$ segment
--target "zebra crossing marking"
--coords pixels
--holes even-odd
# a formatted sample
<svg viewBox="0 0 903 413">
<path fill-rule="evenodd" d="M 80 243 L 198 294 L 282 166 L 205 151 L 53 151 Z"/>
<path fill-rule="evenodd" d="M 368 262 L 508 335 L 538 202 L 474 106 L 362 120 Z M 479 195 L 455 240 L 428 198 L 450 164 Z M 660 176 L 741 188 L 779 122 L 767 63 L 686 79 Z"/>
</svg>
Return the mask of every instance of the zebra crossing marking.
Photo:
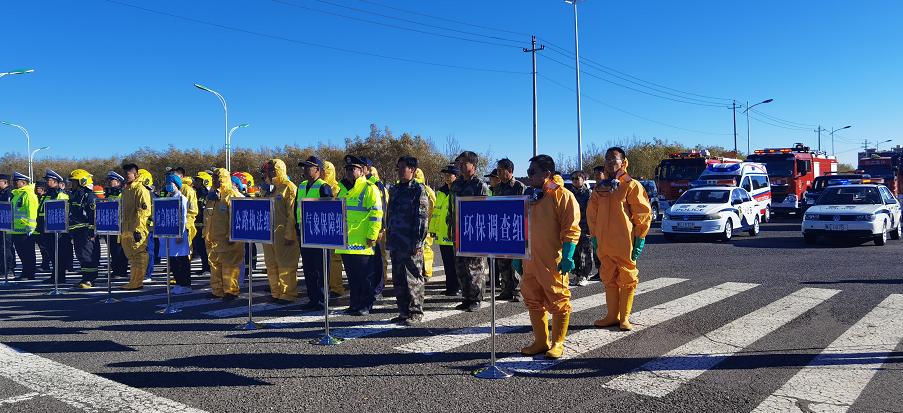
<svg viewBox="0 0 903 413">
<path fill-rule="evenodd" d="M 758 340 L 771 333 L 832 297 L 841 291 L 832 289 L 803 288 L 729 323 L 686 344 L 681 346 L 625 375 L 619 376 L 605 384 L 606 388 L 631 392 L 648 396 L 663 397 L 678 389 L 682 385 L 694 379 Z"/>
</svg>

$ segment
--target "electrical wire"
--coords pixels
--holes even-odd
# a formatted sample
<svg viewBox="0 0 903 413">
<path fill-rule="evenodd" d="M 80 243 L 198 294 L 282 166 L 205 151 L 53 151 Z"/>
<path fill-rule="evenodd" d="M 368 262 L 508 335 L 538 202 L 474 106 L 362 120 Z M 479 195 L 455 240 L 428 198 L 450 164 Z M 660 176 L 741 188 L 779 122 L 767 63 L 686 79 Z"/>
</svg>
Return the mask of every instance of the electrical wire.
<svg viewBox="0 0 903 413">
<path fill-rule="evenodd" d="M 136 5 L 116 0 L 102 0 L 107 2 L 143 11 L 149 13 L 165 16 L 185 21 L 249 35 L 292 43 L 300 45 L 321 48 L 346 53 L 355 54 L 397 61 L 454 69 L 482 72 L 528 75 L 532 72 L 522 72 L 516 71 L 446 64 L 388 55 L 346 48 L 338 47 L 295 39 L 283 36 L 254 31 L 189 17 Z"/>
<path fill-rule="evenodd" d="M 788 130 L 801 131 L 808 131 L 811 129 L 799 127 L 792 127 L 784 125 L 778 123 L 774 123 L 763 119 L 758 118 L 748 113 L 749 118 L 758 122 L 775 127 L 784 129 Z"/>
<path fill-rule="evenodd" d="M 382 3 L 370 0 L 357 0 L 360 2 L 370 4 L 389 9 L 420 16 L 462 25 L 477 28 L 512 34 L 527 36 L 531 36 L 530 34 L 487 26 L 478 25 L 448 18 L 424 13 L 389 5 L 383 4 Z"/>
<path fill-rule="evenodd" d="M 795 122 L 779 118 L 775 116 L 768 114 L 756 109 L 751 109 L 750 111 L 755 113 L 763 117 L 775 122 L 785 124 L 789 126 L 792 126 L 808 128 L 816 128 L 818 125 Z"/>
</svg>

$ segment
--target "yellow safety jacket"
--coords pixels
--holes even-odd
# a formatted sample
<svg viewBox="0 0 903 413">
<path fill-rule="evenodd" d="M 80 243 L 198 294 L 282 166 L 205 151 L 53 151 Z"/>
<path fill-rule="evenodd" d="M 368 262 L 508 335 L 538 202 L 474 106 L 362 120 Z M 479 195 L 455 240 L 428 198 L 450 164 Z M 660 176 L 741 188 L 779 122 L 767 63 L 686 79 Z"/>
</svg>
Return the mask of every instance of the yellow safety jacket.
<svg viewBox="0 0 903 413">
<path fill-rule="evenodd" d="M 429 226 L 429 232 L 436 235 L 436 242 L 440 245 L 453 245 L 454 243 L 450 235 L 447 217 L 449 213 L 449 207 L 450 197 L 449 193 L 440 189 L 436 194 L 435 204 L 432 213 Z"/>
<path fill-rule="evenodd" d="M 30 184 L 20 188 L 12 190 L 12 197 L 11 201 L 12 211 L 13 230 L 10 234 L 28 234 L 35 231 L 37 224 L 37 217 L 39 202 L 34 191 L 36 185 Z"/>
<path fill-rule="evenodd" d="M 185 184 L 183 180 L 183 185 L 180 191 L 187 199 L 187 207 L 186 228 L 190 229 L 195 227 L 196 218 L 199 212 L 197 194 L 195 189 L 189 184 Z"/>
<path fill-rule="evenodd" d="M 296 206 L 295 208 L 296 212 L 296 223 L 300 226 L 302 214 L 301 207 L 301 199 L 317 198 L 321 198 L 320 188 L 328 183 L 321 179 L 318 179 L 311 184 L 309 189 L 307 189 L 308 184 L 307 180 L 303 181 L 297 188 Z"/>
<path fill-rule="evenodd" d="M 351 189 L 347 189 L 340 182 L 340 190 L 338 198 L 344 198 L 346 202 L 346 223 L 348 234 L 348 249 L 335 250 L 337 254 L 374 255 L 374 249 L 367 246 L 367 241 L 377 239 L 382 228 L 382 223 L 384 212 L 382 206 L 382 199 L 379 189 L 365 178 L 360 176 L 355 182 Z"/>
<path fill-rule="evenodd" d="M 140 182 L 137 181 L 127 184 L 123 190 L 121 198 L 120 234 L 138 232 L 145 236 L 148 234 L 148 222 L 151 216 L 151 212 L 152 205 L 150 191 L 143 185 Z"/>
</svg>

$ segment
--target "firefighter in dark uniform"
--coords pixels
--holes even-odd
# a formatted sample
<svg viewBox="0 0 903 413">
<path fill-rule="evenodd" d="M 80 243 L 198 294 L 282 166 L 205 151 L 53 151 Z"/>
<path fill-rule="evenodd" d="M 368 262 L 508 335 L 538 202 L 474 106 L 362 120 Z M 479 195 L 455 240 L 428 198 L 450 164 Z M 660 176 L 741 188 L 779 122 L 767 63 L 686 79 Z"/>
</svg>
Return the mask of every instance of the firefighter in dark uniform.
<svg viewBox="0 0 903 413">
<path fill-rule="evenodd" d="M 202 265 L 200 273 L 209 275 L 210 268 L 206 243 L 203 237 L 204 217 L 205 213 L 199 213 L 196 218 L 195 225 L 197 232 L 192 242 L 192 255 L 200 258 Z M 206 171 L 200 171 L 195 176 L 193 180 L 193 186 L 197 195 L 198 211 L 204 211 L 209 193 L 212 183 L 212 177 L 210 173 Z"/>
<path fill-rule="evenodd" d="M 510 159 L 504 158 L 497 162 L 496 172 L 499 182 L 496 186 L 490 188 L 492 191 L 493 196 L 523 196 L 527 189 L 526 185 L 514 178 L 514 164 Z M 495 259 L 497 275 L 501 285 L 501 293 L 495 298 L 499 300 L 520 301 L 520 297 L 519 286 L 521 278 L 521 274 L 517 273 L 512 266 L 512 259 Z"/>
<path fill-rule="evenodd" d="M 128 260 L 117 236 L 110 236 L 109 253 L 111 257 L 111 269 L 112 277 L 128 277 Z M 109 171 L 107 175 L 107 181 L 108 185 L 104 189 L 104 198 L 111 200 L 120 200 L 122 196 L 122 191 L 125 180 L 121 175 L 114 171 Z"/>
<path fill-rule="evenodd" d="M 45 217 L 44 205 L 46 201 L 55 200 L 66 200 L 70 197 L 62 189 L 63 177 L 59 174 L 51 169 L 47 169 L 44 178 L 47 184 L 47 190 L 44 196 L 40 199 L 40 203 L 38 211 L 38 230 L 42 231 L 39 237 L 39 242 L 43 242 L 47 253 L 47 257 L 42 257 L 45 261 L 55 265 L 53 261 L 55 255 L 56 243 L 54 234 L 44 232 L 44 215 Z M 59 233 L 59 251 L 56 257 L 59 261 L 59 270 L 57 271 L 54 265 L 51 274 L 56 273 L 59 283 L 65 283 L 65 278 L 66 270 L 72 266 L 73 254 L 72 242 L 69 233 Z M 53 274 L 48 279 L 44 280 L 45 283 L 54 283 Z"/>
<path fill-rule="evenodd" d="M 69 180 L 72 185 L 69 196 L 68 204 L 69 222 L 68 230 L 74 246 L 75 255 L 80 264 L 81 280 L 76 288 L 88 289 L 92 288 L 94 282 L 98 275 L 98 267 L 100 259 L 100 243 L 94 232 L 96 195 L 93 191 L 93 176 L 83 169 L 75 169 L 70 173 Z"/>
</svg>

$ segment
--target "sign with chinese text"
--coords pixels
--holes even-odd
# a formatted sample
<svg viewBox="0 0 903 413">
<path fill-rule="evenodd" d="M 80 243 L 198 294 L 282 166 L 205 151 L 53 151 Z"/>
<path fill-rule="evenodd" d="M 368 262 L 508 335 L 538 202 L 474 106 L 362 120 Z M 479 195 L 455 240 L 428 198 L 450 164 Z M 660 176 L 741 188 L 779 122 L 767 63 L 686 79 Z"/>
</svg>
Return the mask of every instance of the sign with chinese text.
<svg viewBox="0 0 903 413">
<path fill-rule="evenodd" d="M 462 197 L 456 199 L 455 242 L 457 256 L 479 256 L 513 258 L 529 258 L 528 206 L 526 197 L 516 196 L 514 197 Z"/>
<path fill-rule="evenodd" d="M 7 202 L 0 202 L 0 231 L 12 231 L 13 227 L 12 222 L 12 207 L 11 203 Z"/>
<path fill-rule="evenodd" d="M 95 233 L 99 235 L 119 235 L 120 229 L 120 223 L 119 219 L 120 209 L 120 204 L 119 200 L 98 200 L 95 205 Z"/>
<path fill-rule="evenodd" d="M 273 230 L 272 223 L 273 207 L 272 198 L 231 198 L 230 225 L 230 240 L 234 242 L 259 242 L 267 244 L 273 244 Z"/>
<path fill-rule="evenodd" d="M 153 200 L 153 236 L 157 238 L 182 238 L 184 235 L 185 225 L 182 207 L 182 200 L 178 197 L 170 198 L 157 198 Z"/>
<path fill-rule="evenodd" d="M 301 213 L 301 243 L 303 247 L 313 248 L 342 249 L 346 248 L 347 241 L 345 199 L 336 200 L 324 198 L 317 199 L 302 199 L 300 207 Z"/>
<path fill-rule="evenodd" d="M 60 233 L 67 232 L 68 220 L 68 200 L 50 200 L 45 202 L 44 206 L 45 216 L 45 225 L 44 232 L 51 233 Z"/>
</svg>

